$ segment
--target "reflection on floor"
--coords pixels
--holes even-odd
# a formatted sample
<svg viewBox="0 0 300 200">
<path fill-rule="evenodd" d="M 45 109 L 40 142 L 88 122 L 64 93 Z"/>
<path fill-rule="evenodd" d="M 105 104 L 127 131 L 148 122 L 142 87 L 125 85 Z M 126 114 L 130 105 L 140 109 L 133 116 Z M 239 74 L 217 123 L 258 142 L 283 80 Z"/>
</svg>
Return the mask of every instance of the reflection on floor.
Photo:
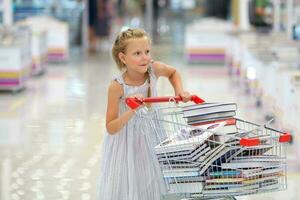
<svg viewBox="0 0 300 200">
<path fill-rule="evenodd" d="M 105 119 L 107 86 L 114 75 L 118 73 L 117 69 L 110 58 L 108 53 L 102 53 L 98 55 L 89 57 L 85 60 L 75 60 L 69 64 L 51 65 L 45 74 L 30 80 L 25 90 L 15 94 L 7 93 L 0 93 L 0 163 L 1 169 L 0 174 L 1 200 L 64 199 L 77 199 L 86 200 L 95 199 L 96 195 L 102 137 L 105 132 Z M 243 91 L 229 79 L 225 68 L 221 67 L 188 66 L 182 58 L 181 49 L 161 45 L 154 48 L 153 53 L 155 58 L 175 66 L 182 72 L 184 84 L 187 90 L 200 96 L 210 102 L 223 101 L 238 102 L 238 117 L 245 118 L 260 123 L 264 122 L 263 116 L 258 108 L 253 105 Z M 238 198 L 247 199 L 297 199 L 299 192 L 297 186 L 300 182 L 300 175 L 293 147 L 289 147 L 289 158 L 288 191 Z M 172 91 L 166 80 L 159 80 L 159 95 L 172 95 Z"/>
</svg>

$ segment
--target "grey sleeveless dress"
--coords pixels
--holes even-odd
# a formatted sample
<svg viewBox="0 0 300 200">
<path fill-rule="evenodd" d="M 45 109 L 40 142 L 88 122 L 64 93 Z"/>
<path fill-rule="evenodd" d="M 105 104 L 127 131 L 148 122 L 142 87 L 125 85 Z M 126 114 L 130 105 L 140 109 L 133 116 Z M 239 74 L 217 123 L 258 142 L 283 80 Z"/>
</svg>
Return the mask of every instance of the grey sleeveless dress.
<svg viewBox="0 0 300 200">
<path fill-rule="evenodd" d="M 153 150 L 154 146 L 158 141 L 154 141 L 153 131 L 145 129 L 144 123 L 148 121 L 142 120 L 138 115 L 134 115 L 130 120 L 117 134 L 113 135 L 105 134 L 102 154 L 100 182 L 98 193 L 98 200 L 160 200 L 163 194 L 165 194 L 165 184 L 155 155 Z M 139 93 L 139 94 L 143 94 L 146 98 L 149 85 L 148 80 L 142 86 L 130 86 L 125 84 L 121 75 L 114 80 L 123 86 L 124 94 L 125 97 Z M 157 79 L 152 70 L 151 69 L 150 74 L 151 93 L 153 97 L 157 95 L 156 86 Z M 121 98 L 119 115 L 129 109 Z M 141 112 L 142 110 L 136 111 Z"/>
</svg>

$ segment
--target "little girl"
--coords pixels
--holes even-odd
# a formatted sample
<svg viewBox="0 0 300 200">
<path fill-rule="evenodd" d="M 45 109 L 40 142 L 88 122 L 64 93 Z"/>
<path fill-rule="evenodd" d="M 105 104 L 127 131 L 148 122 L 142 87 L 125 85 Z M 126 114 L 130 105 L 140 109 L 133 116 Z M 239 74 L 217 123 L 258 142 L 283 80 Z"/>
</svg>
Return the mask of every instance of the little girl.
<svg viewBox="0 0 300 200">
<path fill-rule="evenodd" d="M 108 92 L 108 101 L 106 117 L 106 126 L 108 134 L 105 134 L 103 150 L 101 175 L 100 177 L 99 200 L 159 200 L 165 192 L 165 186 L 160 169 L 153 150 L 153 141 L 149 141 L 147 134 L 155 134 L 150 130 L 146 130 L 141 126 L 136 115 L 139 111 L 128 108 L 124 102 L 124 98 L 129 97 L 143 97 L 156 96 L 156 82 L 159 77 L 163 76 L 168 78 L 174 89 L 176 95 L 180 95 L 185 103 L 190 99 L 190 94 L 184 91 L 179 73 L 172 67 L 163 63 L 152 60 L 151 56 L 150 39 L 144 30 L 140 29 L 129 29 L 120 33 L 115 40 L 112 50 L 113 57 L 118 67 L 123 73 L 110 84 Z"/>
</svg>

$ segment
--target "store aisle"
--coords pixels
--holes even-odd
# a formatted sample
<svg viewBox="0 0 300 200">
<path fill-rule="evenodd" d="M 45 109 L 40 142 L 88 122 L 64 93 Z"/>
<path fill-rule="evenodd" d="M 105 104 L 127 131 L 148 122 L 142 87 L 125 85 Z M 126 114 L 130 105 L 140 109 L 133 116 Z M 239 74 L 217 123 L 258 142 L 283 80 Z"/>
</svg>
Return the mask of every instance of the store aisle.
<svg viewBox="0 0 300 200">
<path fill-rule="evenodd" d="M 108 53 L 90 57 L 85 61 L 78 59 L 73 60 L 70 64 L 52 65 L 48 68 L 47 73 L 39 77 L 30 80 L 25 90 L 15 94 L 7 93 L 0 93 L 0 163 L 1 169 L 0 174 L 1 200 L 66 199 L 74 199 L 89 200 L 95 199 L 97 184 L 102 137 L 105 132 L 106 93 L 109 82 L 118 72 Z M 260 123 L 264 122 L 263 115 L 249 100 L 244 91 L 229 79 L 225 68 L 219 67 L 210 67 L 188 66 L 182 58 L 181 48 L 161 45 L 153 48 L 154 58 L 158 59 L 175 66 L 182 72 L 183 80 L 187 90 L 200 96 L 210 102 L 223 101 L 238 102 L 238 117 L 244 118 Z M 257 196 L 255 199 L 282 199 L 283 195 L 287 199 L 296 199 L 299 193 L 296 186 L 300 182 L 299 169 L 295 163 L 294 154 L 291 154 L 291 167 L 288 179 L 289 187 L 288 191 Z M 159 95 L 172 95 L 171 89 L 166 80 L 160 80 L 159 85 Z"/>
</svg>

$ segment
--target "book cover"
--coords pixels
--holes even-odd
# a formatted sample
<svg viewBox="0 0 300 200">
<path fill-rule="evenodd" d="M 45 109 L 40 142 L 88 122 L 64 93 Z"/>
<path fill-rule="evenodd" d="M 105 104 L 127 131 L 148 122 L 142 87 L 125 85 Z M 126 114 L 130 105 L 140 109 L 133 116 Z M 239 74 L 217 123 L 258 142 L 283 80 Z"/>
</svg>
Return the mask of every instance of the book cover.
<svg viewBox="0 0 300 200">
<path fill-rule="evenodd" d="M 213 134 L 216 131 L 221 127 L 224 126 L 224 123 L 221 123 L 210 126 L 206 129 L 201 129 L 203 128 L 196 127 L 187 131 L 183 131 L 179 130 L 179 134 L 183 132 L 186 135 L 178 137 L 178 134 L 176 137 L 172 138 L 168 138 L 164 141 L 156 146 L 155 148 L 156 154 L 164 153 L 168 153 L 178 151 L 194 150 L 200 145 L 204 144 Z"/>
<path fill-rule="evenodd" d="M 187 123 L 190 125 L 196 124 L 197 123 L 211 121 L 225 119 L 234 117 L 236 114 L 236 112 L 234 111 L 228 111 L 226 112 L 212 113 L 204 115 L 200 115 L 196 116 L 187 117 Z"/>
<path fill-rule="evenodd" d="M 157 160 L 161 161 L 165 161 L 184 162 L 192 162 L 197 161 L 199 157 L 206 154 L 211 148 L 208 146 L 203 149 L 204 148 L 199 148 L 191 154 L 189 155 L 181 155 L 169 157 L 161 157 Z"/>
<path fill-rule="evenodd" d="M 203 182 L 191 182 L 187 183 L 177 183 L 169 184 L 169 193 L 198 193 L 202 192 L 203 188 Z"/>
<path fill-rule="evenodd" d="M 235 169 L 252 168 L 259 168 L 276 167 L 280 167 L 281 163 L 279 162 L 259 162 L 253 161 L 251 162 L 236 162 L 222 163 L 221 165 L 222 169 Z"/>
<path fill-rule="evenodd" d="M 194 182 L 204 182 L 205 178 L 206 177 L 200 176 L 189 176 L 185 177 L 179 177 L 171 178 L 167 178 L 167 182 L 170 183 L 179 183 Z"/>
<path fill-rule="evenodd" d="M 189 117 L 202 115 L 206 115 L 212 113 L 220 113 L 232 111 L 236 111 L 237 109 L 237 105 L 234 103 L 206 103 L 202 104 L 199 104 L 187 106 L 183 107 L 184 118 L 185 117 Z"/>
<path fill-rule="evenodd" d="M 166 160 L 172 161 L 170 160 L 179 161 L 185 160 L 188 161 L 194 161 L 200 156 L 209 150 L 211 148 L 205 143 L 203 144 L 198 146 L 195 150 L 189 151 L 180 151 L 164 153 L 157 154 L 157 157 L 159 161 L 168 161 Z"/>
<path fill-rule="evenodd" d="M 201 126 L 209 124 L 218 123 L 224 122 L 225 124 L 224 126 L 232 125 L 236 125 L 236 121 L 238 121 L 234 118 L 227 118 L 225 119 L 215 120 L 203 122 L 195 123 L 191 125 L 194 126 Z"/>
</svg>

